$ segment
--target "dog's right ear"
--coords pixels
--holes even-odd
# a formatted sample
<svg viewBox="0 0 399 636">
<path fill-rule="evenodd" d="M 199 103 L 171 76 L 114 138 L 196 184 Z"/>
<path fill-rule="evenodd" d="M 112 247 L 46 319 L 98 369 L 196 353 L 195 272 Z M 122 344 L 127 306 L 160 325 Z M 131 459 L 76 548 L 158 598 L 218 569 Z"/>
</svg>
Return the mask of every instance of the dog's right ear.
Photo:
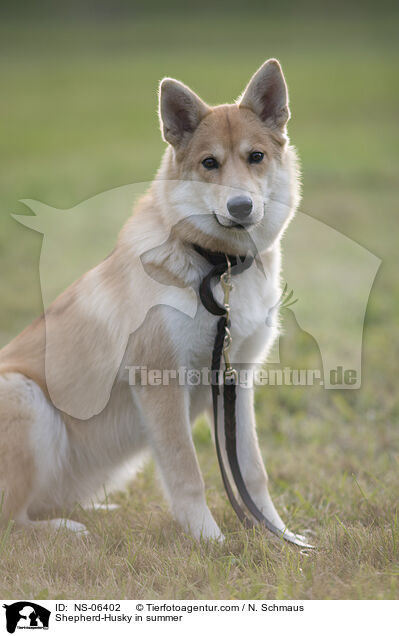
<svg viewBox="0 0 399 636">
<path fill-rule="evenodd" d="M 209 112 L 210 108 L 192 91 L 182 83 L 174 79 L 169 78 L 165 78 L 160 82 L 159 101 L 159 114 L 162 133 L 164 140 L 174 146 L 179 146 L 187 141 L 193 133 L 204 116 Z"/>
</svg>

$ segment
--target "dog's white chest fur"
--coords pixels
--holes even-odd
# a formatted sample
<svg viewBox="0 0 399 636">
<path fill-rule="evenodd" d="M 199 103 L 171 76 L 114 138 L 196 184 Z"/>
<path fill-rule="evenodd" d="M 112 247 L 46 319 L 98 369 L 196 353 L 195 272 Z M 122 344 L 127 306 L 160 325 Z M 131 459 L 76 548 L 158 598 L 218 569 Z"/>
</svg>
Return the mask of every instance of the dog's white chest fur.
<svg viewBox="0 0 399 636">
<path fill-rule="evenodd" d="M 278 300 L 279 294 L 279 275 L 278 268 L 279 256 L 277 252 L 272 258 L 265 259 L 267 270 L 254 264 L 247 270 L 233 277 L 233 288 L 230 294 L 230 312 L 232 343 L 230 351 L 231 362 L 241 368 L 247 368 L 263 361 L 277 333 L 277 324 L 275 320 L 270 320 L 271 313 Z M 184 369 L 184 377 L 189 389 L 192 419 L 196 417 L 203 410 L 210 407 L 211 399 L 211 386 L 197 383 L 193 378 L 200 376 L 204 378 L 210 368 L 219 317 L 208 312 L 199 300 L 197 312 L 193 319 L 171 308 L 163 308 L 162 315 L 177 355 L 176 366 Z M 223 291 L 217 278 L 212 285 L 214 298 L 219 304 L 223 304 Z"/>
<path fill-rule="evenodd" d="M 279 247 L 274 247 L 275 253 L 268 255 L 268 259 L 263 259 L 267 267 L 253 263 L 249 269 L 232 277 L 233 288 L 229 298 L 232 341 L 231 356 L 233 362 L 243 364 L 253 364 L 264 359 L 265 350 L 277 334 L 277 326 L 270 316 L 278 301 L 280 291 L 279 280 Z M 218 318 L 207 311 L 199 299 L 198 311 L 194 318 L 184 320 L 180 317 L 168 315 L 168 324 L 181 354 L 188 362 L 209 364 L 215 337 Z M 215 279 L 212 285 L 214 299 L 223 306 L 223 291 L 219 280 Z M 185 336 L 182 343 L 182 329 Z"/>
</svg>

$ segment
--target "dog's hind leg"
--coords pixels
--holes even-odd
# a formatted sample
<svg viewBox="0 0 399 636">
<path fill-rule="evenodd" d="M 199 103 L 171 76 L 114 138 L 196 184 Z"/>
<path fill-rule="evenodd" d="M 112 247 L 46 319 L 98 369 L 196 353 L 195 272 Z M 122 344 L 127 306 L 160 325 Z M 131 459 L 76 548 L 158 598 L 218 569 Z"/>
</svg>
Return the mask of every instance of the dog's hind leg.
<svg viewBox="0 0 399 636">
<path fill-rule="evenodd" d="M 0 376 L 0 497 L 1 505 L 0 516 L 3 523 L 12 520 L 16 520 L 19 516 L 24 517 L 30 500 L 35 476 L 35 461 L 29 440 L 32 415 L 24 395 L 23 376 L 12 373 Z"/>
<path fill-rule="evenodd" d="M 54 460 L 62 445 L 66 448 L 65 440 L 60 440 L 62 429 L 60 424 L 52 436 L 45 434 L 47 445 L 37 436 L 42 427 L 46 433 L 46 419 L 54 418 L 55 411 L 40 389 L 33 381 L 18 373 L 8 373 L 0 376 L 0 517 L 3 524 L 13 520 L 16 526 L 35 528 L 45 527 L 52 529 L 65 528 L 82 533 L 86 530 L 83 525 L 67 519 L 32 520 L 29 513 L 30 508 L 39 508 L 43 499 L 47 493 L 54 493 L 57 488 L 57 477 L 55 465 L 61 463 Z M 43 485 L 46 481 L 48 486 L 43 491 Z M 56 429 L 57 422 L 51 422 Z M 52 502 L 48 502 L 50 507 Z"/>
</svg>

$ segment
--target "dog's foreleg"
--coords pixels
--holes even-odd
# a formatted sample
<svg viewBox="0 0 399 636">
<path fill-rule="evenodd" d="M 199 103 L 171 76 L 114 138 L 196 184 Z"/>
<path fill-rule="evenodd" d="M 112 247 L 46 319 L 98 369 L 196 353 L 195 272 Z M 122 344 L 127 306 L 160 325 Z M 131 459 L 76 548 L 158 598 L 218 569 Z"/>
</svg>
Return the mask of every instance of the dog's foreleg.
<svg viewBox="0 0 399 636">
<path fill-rule="evenodd" d="M 286 527 L 275 508 L 269 493 L 268 486 L 268 478 L 260 450 L 256 430 L 253 388 L 237 385 L 236 411 L 237 425 L 237 443 L 238 457 L 243 478 L 247 488 L 254 502 L 268 520 L 281 531 L 284 531 Z"/>
<path fill-rule="evenodd" d="M 139 398 L 146 424 L 149 442 L 152 448 L 164 487 L 165 493 L 170 503 L 172 514 L 185 530 L 190 532 L 196 539 L 224 539 L 206 503 L 204 484 L 196 455 L 191 433 L 189 417 L 188 396 L 185 387 L 170 386 L 146 386 L 136 387 L 135 398 Z"/>
</svg>

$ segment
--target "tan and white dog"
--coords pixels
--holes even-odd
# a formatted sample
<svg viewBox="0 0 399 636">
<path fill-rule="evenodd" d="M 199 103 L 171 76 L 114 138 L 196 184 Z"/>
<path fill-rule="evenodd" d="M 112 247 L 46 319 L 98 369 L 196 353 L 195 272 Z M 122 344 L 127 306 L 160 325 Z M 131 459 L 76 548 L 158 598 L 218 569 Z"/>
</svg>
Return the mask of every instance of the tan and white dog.
<svg viewBox="0 0 399 636">
<path fill-rule="evenodd" d="M 204 484 L 196 457 L 190 423 L 212 406 L 210 386 L 181 386 L 178 382 L 154 386 L 137 381 L 133 387 L 125 368 L 144 365 L 149 369 L 196 369 L 209 366 L 217 320 L 200 303 L 193 318 L 178 310 L 172 296 L 189 287 L 197 293 L 200 282 L 211 266 L 193 247 L 193 243 L 214 252 L 242 255 L 254 240 L 266 271 L 253 266 L 235 278 L 231 304 L 233 346 L 230 358 L 251 367 L 264 360 L 279 328 L 264 319 L 280 298 L 280 239 L 298 204 L 299 192 L 295 153 L 285 133 L 289 114 L 287 88 L 279 62 L 269 59 L 254 75 L 236 104 L 210 107 L 182 83 L 166 77 L 160 84 L 160 118 L 164 141 L 169 143 L 156 178 L 122 231 L 113 254 L 67 289 L 40 317 L 0 352 L 0 489 L 3 493 L 2 517 L 30 527 L 64 525 L 73 530 L 84 532 L 82 524 L 54 516 L 72 509 L 75 502 L 85 505 L 100 497 L 127 467 L 130 476 L 148 450 L 152 451 L 174 518 L 196 538 L 219 539 L 223 536 L 206 503 Z M 255 503 L 280 530 L 285 527 L 271 501 L 265 471 L 256 436 L 252 389 L 237 387 L 238 454 L 243 477 Z M 168 292 L 152 298 L 153 287 L 142 283 L 142 255 L 146 253 L 145 269 Z M 131 330 L 131 316 L 139 316 L 140 329 Z M 223 297 L 217 283 L 214 294 Z M 143 306 L 152 308 L 142 317 Z"/>
</svg>

